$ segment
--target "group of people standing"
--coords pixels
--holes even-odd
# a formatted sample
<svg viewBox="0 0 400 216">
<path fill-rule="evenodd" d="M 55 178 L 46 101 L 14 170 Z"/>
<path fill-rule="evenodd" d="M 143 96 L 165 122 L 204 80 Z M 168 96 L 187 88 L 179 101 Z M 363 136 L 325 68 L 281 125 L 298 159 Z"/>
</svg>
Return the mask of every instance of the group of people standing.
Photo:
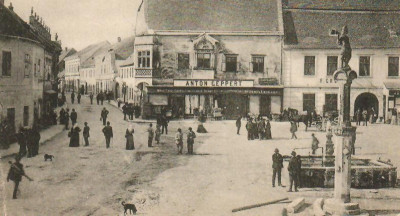
<svg viewBox="0 0 400 216">
<path fill-rule="evenodd" d="M 133 117 L 134 115 L 139 116 L 140 114 L 140 106 L 127 103 L 126 103 L 122 106 L 122 110 L 124 115 L 124 120 L 127 120 L 127 115 L 129 120 L 133 120 Z"/>
<path fill-rule="evenodd" d="M 39 132 L 37 128 L 35 127 L 29 128 L 25 128 L 21 127 L 16 135 L 17 141 L 20 147 L 19 150 L 19 157 L 22 157 L 27 156 L 28 158 L 37 156 L 38 155 L 39 149 L 39 144 L 41 137 Z"/>
<path fill-rule="evenodd" d="M 296 155 L 296 151 L 292 151 L 291 153 L 291 157 L 289 162 L 288 167 L 290 186 L 288 192 L 292 192 L 293 187 L 294 185 L 294 191 L 298 193 L 298 187 L 300 186 L 301 166 L 302 164 L 300 155 Z M 281 154 L 279 153 L 279 149 L 276 148 L 273 155 L 272 156 L 272 167 L 273 171 L 272 182 L 272 186 L 275 187 L 275 182 L 277 178 L 278 184 L 278 186 L 282 186 L 281 181 L 281 173 L 283 166 L 283 158 Z"/>
<path fill-rule="evenodd" d="M 359 108 L 356 112 L 355 114 L 356 118 L 357 126 L 359 126 L 361 125 L 361 121 L 363 122 L 363 126 L 367 126 L 369 121 L 370 125 L 376 121 L 376 113 L 374 107 L 369 108 L 371 109 L 364 108 L 366 109 Z"/>
<path fill-rule="evenodd" d="M 249 117 L 246 124 L 247 136 L 248 140 L 255 140 L 253 139 L 265 140 L 272 139 L 271 126 L 269 119 L 265 119 L 260 116 L 256 118 L 253 118 Z M 236 122 L 237 129 L 237 133 L 238 135 L 240 131 L 241 117 L 239 117 Z"/>
</svg>

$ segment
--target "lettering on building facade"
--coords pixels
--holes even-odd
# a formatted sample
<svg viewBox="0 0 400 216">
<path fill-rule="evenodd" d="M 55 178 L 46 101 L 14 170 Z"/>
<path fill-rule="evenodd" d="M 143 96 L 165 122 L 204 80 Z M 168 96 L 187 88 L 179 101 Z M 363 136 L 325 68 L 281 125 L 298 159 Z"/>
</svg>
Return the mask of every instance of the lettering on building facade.
<svg viewBox="0 0 400 216">
<path fill-rule="evenodd" d="M 174 87 L 253 87 L 254 85 L 254 81 L 252 80 L 218 80 L 198 79 L 192 79 L 184 80 L 178 79 L 180 80 L 174 80 Z"/>
</svg>

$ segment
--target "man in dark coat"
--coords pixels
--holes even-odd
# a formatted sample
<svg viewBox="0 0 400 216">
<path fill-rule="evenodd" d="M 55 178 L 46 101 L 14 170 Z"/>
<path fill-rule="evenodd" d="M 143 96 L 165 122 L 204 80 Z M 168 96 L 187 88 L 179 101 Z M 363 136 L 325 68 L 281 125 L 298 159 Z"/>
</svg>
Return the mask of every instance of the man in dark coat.
<svg viewBox="0 0 400 216">
<path fill-rule="evenodd" d="M 22 157 L 26 155 L 27 151 L 27 143 L 25 129 L 22 127 L 20 127 L 19 131 L 16 135 L 17 141 L 20 146 L 19 151 L 19 156 Z"/>
<path fill-rule="evenodd" d="M 75 125 L 77 121 L 77 113 L 74 108 L 73 110 L 72 108 L 72 111 L 70 115 L 70 120 L 71 118 L 72 125 Z"/>
<path fill-rule="evenodd" d="M 69 117 L 70 119 L 69 114 L 69 109 L 67 109 L 65 113 L 64 119 L 65 123 L 64 121 L 65 125 L 65 130 L 68 130 L 69 128 Z"/>
<path fill-rule="evenodd" d="M 19 184 L 22 179 L 22 177 L 25 173 L 24 174 L 23 164 L 20 163 L 20 158 L 18 155 L 15 159 L 15 163 L 12 164 L 9 170 L 7 178 L 7 183 L 10 180 L 14 182 L 13 199 L 17 199 L 17 192 Z"/>
<path fill-rule="evenodd" d="M 80 104 L 81 97 L 81 93 L 79 91 L 77 96 L 78 104 Z"/>
<path fill-rule="evenodd" d="M 89 98 L 90 96 L 90 103 L 93 104 L 93 97 L 94 97 L 93 93 L 90 93 Z"/>
<path fill-rule="evenodd" d="M 107 122 L 107 126 L 105 126 L 102 130 L 103 133 L 105 137 L 106 141 L 106 148 L 110 148 L 110 143 L 111 139 L 113 136 L 113 131 L 111 125 L 110 127 L 110 122 Z"/>
<path fill-rule="evenodd" d="M 126 116 L 128 111 L 127 108 L 128 108 L 126 103 L 122 106 L 122 110 L 124 115 L 124 120 L 126 120 Z"/>
<path fill-rule="evenodd" d="M 187 142 L 188 154 L 193 154 L 193 150 L 194 140 L 196 138 L 196 134 L 193 132 L 191 127 L 189 127 L 189 131 L 187 135 Z"/>
<path fill-rule="evenodd" d="M 110 111 L 106 110 L 105 106 L 101 112 L 101 120 L 103 121 L 103 125 L 105 126 L 107 121 L 107 119 L 109 112 Z"/>
<path fill-rule="evenodd" d="M 247 121 L 246 125 L 247 135 L 248 140 L 252 140 L 253 139 L 252 136 L 252 122 L 251 124 L 252 119 L 250 117 Z"/>
<path fill-rule="evenodd" d="M 69 147 L 79 147 L 80 144 L 79 143 L 80 141 L 79 134 L 81 130 L 77 125 L 78 124 L 76 124 L 71 127 L 71 131 L 68 134 L 68 135 L 70 138 L 70 142 Z"/>
<path fill-rule="evenodd" d="M 101 105 L 103 105 L 104 97 L 104 95 L 102 91 L 100 93 L 100 97 Z"/>
<path fill-rule="evenodd" d="M 279 152 L 279 148 L 278 150 L 276 147 L 275 152 L 272 156 L 272 160 L 273 162 L 272 166 L 273 170 L 272 185 L 274 187 L 275 187 L 275 183 L 276 175 L 278 178 L 278 186 L 281 186 L 281 171 L 283 167 L 283 158 L 281 154 Z"/>
<path fill-rule="evenodd" d="M 38 155 L 40 143 L 41 136 L 37 128 L 38 127 L 33 127 L 31 131 L 31 135 L 33 140 L 33 153 L 32 151 L 33 155 L 31 156 L 35 157 L 34 156 Z"/>
<path fill-rule="evenodd" d="M 89 130 L 90 132 L 90 127 L 89 127 L 87 122 L 85 122 L 84 125 L 85 125 L 83 131 L 83 135 L 85 143 L 85 146 L 89 146 L 89 140 L 90 134 Z"/>
<path fill-rule="evenodd" d="M 74 104 L 75 97 L 75 93 L 73 91 L 71 94 L 71 103 Z"/>
<path fill-rule="evenodd" d="M 98 93 L 96 97 L 97 105 L 99 105 L 100 97 L 100 93 Z"/>
<path fill-rule="evenodd" d="M 168 134 L 168 120 L 166 116 L 165 115 L 164 113 L 161 117 L 162 135 L 163 133 L 164 135 L 164 130 L 165 128 L 165 133 Z"/>
<path fill-rule="evenodd" d="M 240 115 L 236 121 L 237 133 L 239 135 L 240 135 L 241 121 L 242 117 Z"/>
<path fill-rule="evenodd" d="M 288 167 L 290 182 L 290 187 L 288 191 L 288 192 L 292 192 L 292 189 L 294 183 L 294 185 L 295 192 L 298 192 L 297 188 L 298 186 L 298 180 L 299 166 L 299 162 L 296 156 L 296 152 L 292 151 L 291 155 L 292 155 L 291 159 L 290 159 Z"/>
<path fill-rule="evenodd" d="M 27 158 L 29 158 L 33 157 L 33 153 L 34 143 L 33 139 L 32 130 L 30 129 L 26 129 L 24 133 L 26 138 L 26 141 L 27 151 L 28 149 L 27 154 Z"/>
<path fill-rule="evenodd" d="M 61 108 L 59 115 L 59 120 L 60 124 L 65 124 L 65 119 L 64 121 L 65 116 L 65 112 L 64 108 Z"/>
</svg>

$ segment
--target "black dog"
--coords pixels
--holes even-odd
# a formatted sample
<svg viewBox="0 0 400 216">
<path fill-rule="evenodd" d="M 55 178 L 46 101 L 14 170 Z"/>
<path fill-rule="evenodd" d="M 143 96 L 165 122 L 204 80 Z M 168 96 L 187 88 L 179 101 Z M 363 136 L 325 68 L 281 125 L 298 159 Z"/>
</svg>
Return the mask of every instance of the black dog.
<svg viewBox="0 0 400 216">
<path fill-rule="evenodd" d="M 55 157 L 53 155 L 45 154 L 44 156 L 44 160 L 47 161 L 48 160 L 53 161 L 51 160 Z"/>
<path fill-rule="evenodd" d="M 136 214 L 137 210 L 135 205 L 133 204 L 125 203 L 123 200 L 122 204 L 124 208 L 124 215 L 126 215 L 128 209 L 129 211 L 130 209 L 130 213 Z"/>
</svg>

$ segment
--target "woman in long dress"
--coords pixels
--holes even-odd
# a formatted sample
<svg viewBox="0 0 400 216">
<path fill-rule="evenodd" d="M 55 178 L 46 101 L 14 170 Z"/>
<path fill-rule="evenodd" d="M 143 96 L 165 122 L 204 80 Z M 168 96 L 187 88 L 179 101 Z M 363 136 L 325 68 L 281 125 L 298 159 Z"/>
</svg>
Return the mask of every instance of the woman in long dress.
<svg viewBox="0 0 400 216">
<path fill-rule="evenodd" d="M 68 135 L 69 135 L 70 139 L 70 142 L 69 147 L 79 147 L 80 143 L 79 145 L 79 134 L 81 130 L 80 129 L 78 126 L 78 124 L 75 124 L 71 129 L 71 130 Z"/>
<path fill-rule="evenodd" d="M 265 131 L 266 135 L 265 134 L 266 138 L 267 139 L 272 139 L 271 126 L 269 119 L 267 119 Z"/>
<path fill-rule="evenodd" d="M 126 150 L 132 150 L 136 149 L 134 147 L 134 140 L 133 133 L 134 135 L 134 130 L 132 125 L 129 125 L 128 129 L 127 127 L 125 138 L 126 136 Z"/>
</svg>

